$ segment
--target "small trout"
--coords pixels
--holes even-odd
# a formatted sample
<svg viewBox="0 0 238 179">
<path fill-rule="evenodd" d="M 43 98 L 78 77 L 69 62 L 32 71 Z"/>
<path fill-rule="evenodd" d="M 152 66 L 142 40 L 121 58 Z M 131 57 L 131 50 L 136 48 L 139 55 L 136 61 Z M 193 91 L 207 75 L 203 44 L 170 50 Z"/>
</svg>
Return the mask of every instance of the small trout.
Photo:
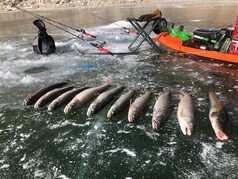
<svg viewBox="0 0 238 179">
<path fill-rule="evenodd" d="M 67 105 L 64 109 L 64 113 L 67 114 L 71 112 L 75 111 L 80 108 L 87 102 L 91 99 L 96 95 L 104 91 L 111 86 L 110 85 L 109 83 L 108 83 L 106 83 L 100 86 L 87 89 L 81 92 L 74 97 Z"/>
<path fill-rule="evenodd" d="M 68 87 L 61 88 L 57 88 L 53 90 L 48 92 L 39 99 L 37 101 L 34 106 L 34 108 L 38 108 L 38 109 L 42 107 L 59 96 L 64 93 L 74 88 L 73 86 L 66 86 Z"/>
<path fill-rule="evenodd" d="M 146 105 L 149 101 L 151 97 L 152 93 L 150 92 L 146 92 L 145 94 L 137 98 L 131 105 L 128 112 L 128 120 L 129 122 L 133 122 L 140 114 L 143 109 L 144 109 Z"/>
<path fill-rule="evenodd" d="M 192 135 L 194 123 L 195 123 L 195 117 L 194 119 L 195 111 L 195 106 L 191 96 L 188 92 L 182 91 L 181 90 L 180 101 L 178 107 L 177 115 L 180 126 L 181 129 L 184 135 L 188 135 L 188 136 Z"/>
<path fill-rule="evenodd" d="M 134 90 L 129 90 L 126 94 L 122 95 L 112 106 L 109 110 L 107 114 L 107 117 L 110 118 L 115 115 L 122 110 L 131 103 L 130 102 L 130 101 L 134 94 Z"/>
<path fill-rule="evenodd" d="M 101 94 L 93 101 L 89 107 L 87 112 L 87 116 L 89 117 L 97 112 L 101 109 L 113 99 L 115 95 L 119 93 L 124 87 L 124 85 L 120 86 L 119 86 L 115 88 L 102 93 L 103 94 Z"/>
<path fill-rule="evenodd" d="M 64 86 L 68 84 L 67 82 L 60 82 L 62 83 L 58 83 L 45 87 L 42 88 L 33 93 L 31 93 L 23 100 L 22 105 L 23 106 L 32 105 L 34 103 L 41 97 L 48 92 L 54 90 L 55 88 L 59 88 Z"/>
<path fill-rule="evenodd" d="M 68 102 L 73 99 L 73 97 L 77 96 L 76 95 L 84 90 L 90 88 L 88 87 L 83 87 L 81 88 L 75 88 L 64 93 L 59 96 L 48 105 L 48 111 L 52 111 L 56 109 L 62 105 Z"/>
<path fill-rule="evenodd" d="M 167 92 L 162 92 L 157 99 L 153 109 L 152 124 L 152 128 L 155 129 L 159 128 L 164 121 L 165 121 L 169 114 L 170 108 L 170 92 L 166 91 Z"/>
<path fill-rule="evenodd" d="M 209 91 L 210 107 L 209 118 L 213 129 L 215 133 L 218 138 L 218 139 L 223 140 L 227 140 L 228 138 L 227 132 L 228 134 L 230 127 L 230 125 L 225 108 L 224 108 L 222 103 L 217 97 L 214 91 Z"/>
</svg>

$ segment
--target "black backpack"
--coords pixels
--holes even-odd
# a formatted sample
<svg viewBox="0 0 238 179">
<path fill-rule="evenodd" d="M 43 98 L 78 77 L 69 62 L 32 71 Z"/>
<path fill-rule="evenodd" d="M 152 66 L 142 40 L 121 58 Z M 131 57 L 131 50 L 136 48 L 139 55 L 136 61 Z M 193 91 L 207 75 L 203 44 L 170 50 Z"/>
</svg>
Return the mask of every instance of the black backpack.
<svg viewBox="0 0 238 179">
<path fill-rule="evenodd" d="M 33 24 L 37 26 L 39 30 L 38 32 L 38 36 L 35 37 L 32 43 L 33 49 L 33 51 L 37 54 L 49 54 L 55 52 L 56 49 L 54 39 L 53 40 L 52 36 L 48 35 L 46 31 L 45 25 L 43 21 L 38 19 L 33 22 Z"/>
</svg>

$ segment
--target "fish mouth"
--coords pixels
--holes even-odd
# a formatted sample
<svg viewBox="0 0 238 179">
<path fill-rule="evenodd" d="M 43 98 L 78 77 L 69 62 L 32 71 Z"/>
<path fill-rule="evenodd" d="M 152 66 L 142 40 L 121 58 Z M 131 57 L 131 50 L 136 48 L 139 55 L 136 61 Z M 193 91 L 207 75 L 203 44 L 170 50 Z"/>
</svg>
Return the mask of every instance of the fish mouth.
<svg viewBox="0 0 238 179">
<path fill-rule="evenodd" d="M 71 105 L 67 105 L 64 109 L 64 113 L 67 114 L 71 112 L 72 110 L 72 109 Z"/>
<path fill-rule="evenodd" d="M 41 103 L 35 103 L 34 107 L 35 109 L 39 109 L 41 107 Z"/>
<path fill-rule="evenodd" d="M 129 122 L 133 122 L 135 119 L 135 115 L 133 114 L 128 114 L 128 120 Z"/>
<path fill-rule="evenodd" d="M 154 118 L 152 118 L 152 128 L 154 129 L 158 129 L 160 127 L 161 123 L 157 120 Z"/>
<path fill-rule="evenodd" d="M 47 109 L 50 113 L 53 109 L 53 107 L 52 106 L 48 106 L 48 109 Z"/>
<path fill-rule="evenodd" d="M 114 114 L 114 112 L 110 111 L 107 113 L 107 117 L 109 118 L 113 118 L 112 117 Z"/>
<path fill-rule="evenodd" d="M 90 105 L 88 109 L 87 114 L 88 117 L 92 116 L 95 112 L 95 106 L 94 105 Z"/>
<path fill-rule="evenodd" d="M 27 106 L 29 102 L 29 100 L 25 100 L 22 102 L 22 106 Z"/>
<path fill-rule="evenodd" d="M 223 131 L 219 130 L 216 132 L 216 135 L 218 138 L 219 139 L 223 141 L 223 140 L 227 140 L 228 138 L 228 137 Z"/>
<path fill-rule="evenodd" d="M 182 130 L 183 134 L 186 135 L 191 136 L 192 134 L 192 128 L 187 126 L 185 126 Z"/>
<path fill-rule="evenodd" d="M 90 107 L 87 112 L 87 116 L 90 117 L 92 114 L 93 116 L 93 111 Z"/>
<path fill-rule="evenodd" d="M 59 103 L 55 102 L 53 103 L 48 106 L 48 110 L 49 112 L 53 111 L 55 107 L 55 106 Z"/>
</svg>

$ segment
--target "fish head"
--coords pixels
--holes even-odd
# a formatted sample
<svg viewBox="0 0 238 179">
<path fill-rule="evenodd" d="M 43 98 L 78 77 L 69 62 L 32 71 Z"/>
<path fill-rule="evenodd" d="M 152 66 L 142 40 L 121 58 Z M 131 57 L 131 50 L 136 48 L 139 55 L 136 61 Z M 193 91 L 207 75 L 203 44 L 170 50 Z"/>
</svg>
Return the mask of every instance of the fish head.
<svg viewBox="0 0 238 179">
<path fill-rule="evenodd" d="M 34 108 L 38 109 L 41 108 L 42 104 L 41 106 L 42 102 L 43 101 L 39 101 L 39 100 L 35 103 Z"/>
<path fill-rule="evenodd" d="M 223 141 L 223 140 L 227 140 L 228 138 L 227 134 L 226 134 L 221 130 L 217 130 L 216 133 L 216 135 L 218 138 L 219 139 Z"/>
<path fill-rule="evenodd" d="M 64 109 L 64 113 L 67 114 L 73 111 L 74 111 L 76 103 L 77 102 L 72 102 L 68 104 Z"/>
<path fill-rule="evenodd" d="M 184 118 L 183 116 L 183 124 L 181 124 L 181 129 L 184 135 L 186 135 L 191 136 L 193 131 L 193 123 L 190 117 L 189 116 L 185 116 Z"/>
<path fill-rule="evenodd" d="M 96 106 L 93 102 L 89 107 L 87 111 L 87 116 L 89 117 L 95 113 L 97 105 Z"/>
<path fill-rule="evenodd" d="M 31 105 L 30 104 L 30 100 L 32 99 L 33 95 L 31 92 L 30 94 L 28 94 L 26 98 L 23 100 L 22 105 L 23 106 Z"/>
<path fill-rule="evenodd" d="M 129 122 L 133 122 L 134 121 L 136 117 L 135 113 L 129 112 L 128 115 L 128 120 Z"/>
<path fill-rule="evenodd" d="M 111 117 L 114 116 L 115 112 L 115 108 L 113 108 L 109 110 L 107 114 L 108 119 L 109 118 L 113 118 Z"/>
<path fill-rule="evenodd" d="M 158 129 L 161 125 L 161 121 L 159 117 L 160 116 L 153 116 L 152 119 L 152 128 L 154 129 Z"/>
<path fill-rule="evenodd" d="M 54 109 L 58 104 L 58 102 L 56 101 L 52 102 L 48 107 L 48 111 L 53 111 Z"/>
</svg>

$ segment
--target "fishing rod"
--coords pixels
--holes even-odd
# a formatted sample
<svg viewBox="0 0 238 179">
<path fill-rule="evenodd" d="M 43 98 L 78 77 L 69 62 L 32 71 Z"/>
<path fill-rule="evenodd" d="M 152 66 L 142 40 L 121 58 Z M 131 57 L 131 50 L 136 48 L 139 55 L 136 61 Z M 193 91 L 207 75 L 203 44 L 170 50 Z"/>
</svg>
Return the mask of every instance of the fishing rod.
<svg viewBox="0 0 238 179">
<path fill-rule="evenodd" d="M 49 21 L 53 22 L 62 26 L 69 28 L 78 32 L 80 32 L 86 36 L 91 37 L 96 39 L 96 36 L 93 35 L 87 32 L 83 29 L 79 29 L 72 27 L 68 25 L 66 25 L 57 21 L 51 19 L 37 14 L 32 12 L 27 11 L 23 9 L 13 5 L 14 8 L 15 6 L 15 8 L 24 12 L 28 14 L 37 18 L 41 18 L 47 20 L 49 24 Z M 60 28 L 61 30 L 63 29 L 61 28 Z M 58 29 L 58 26 L 57 27 Z"/>
<path fill-rule="evenodd" d="M 78 38 L 88 44 L 89 44 L 94 47 L 98 49 L 99 51 L 105 53 L 103 54 L 114 55 L 112 56 L 117 55 L 120 53 L 115 53 L 110 51 L 107 49 L 103 48 L 103 47 L 102 43 L 93 42 L 90 42 L 86 40 L 78 35 L 76 35 L 65 29 L 50 22 L 53 22 L 62 26 L 64 26 L 77 31 L 78 32 L 82 32 L 84 35 L 89 36 L 95 38 L 97 37 L 93 35 L 88 33 L 83 29 L 80 29 L 80 30 L 66 25 L 61 23 L 45 17 L 43 16 L 41 16 L 32 12 L 27 11 L 18 7 L 14 6 L 16 8 L 28 14 L 37 18 L 41 18 L 45 19 L 46 22 L 51 25 L 59 29 L 64 31 L 64 32 L 68 33 L 77 38 Z M 128 52 L 124 53 L 122 54 L 128 54 L 126 53 Z M 104 45 L 105 43 L 105 42 L 103 43 Z M 127 53 L 130 54 L 130 53 L 131 52 Z"/>
<path fill-rule="evenodd" d="M 138 32 L 136 30 L 128 28 L 114 22 L 109 20 L 109 19 L 104 18 L 100 16 L 95 15 L 95 14 L 83 11 L 80 11 L 86 14 L 88 14 L 92 16 L 96 17 L 100 19 L 108 22 L 116 25 L 126 30 L 124 31 L 129 34 L 130 33 L 134 34 L 138 34 Z"/>
<path fill-rule="evenodd" d="M 72 33 L 71 32 L 64 29 L 59 26 L 56 25 L 48 21 L 47 23 L 55 27 L 68 33 L 77 38 L 78 38 L 86 43 L 91 45 L 92 46 L 96 48 L 100 51 L 106 54 L 112 55 L 116 55 L 117 54 L 110 51 L 107 49 L 103 48 L 103 44 L 107 43 L 106 42 L 100 43 L 94 42 L 90 42 L 83 38 L 78 35 L 76 35 Z"/>
</svg>

